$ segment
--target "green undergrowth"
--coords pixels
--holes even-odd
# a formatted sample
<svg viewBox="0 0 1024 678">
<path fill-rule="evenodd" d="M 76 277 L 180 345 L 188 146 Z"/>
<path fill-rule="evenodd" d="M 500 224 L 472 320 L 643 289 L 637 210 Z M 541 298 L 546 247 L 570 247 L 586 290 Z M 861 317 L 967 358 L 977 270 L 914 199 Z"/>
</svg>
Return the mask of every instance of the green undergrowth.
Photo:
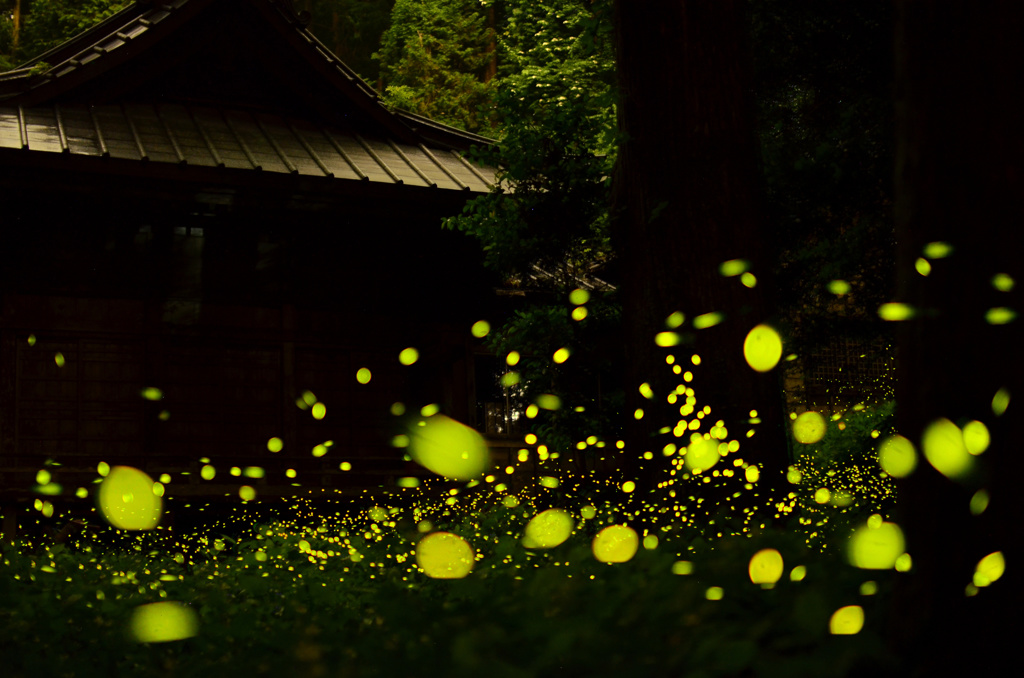
<svg viewBox="0 0 1024 678">
<path fill-rule="evenodd" d="M 600 563 L 590 551 L 593 535 L 616 518 L 616 508 L 596 506 L 594 512 L 569 509 L 576 522 L 572 537 L 553 549 L 526 549 L 520 541 L 526 524 L 541 506 L 528 499 L 515 507 L 497 503 L 473 513 L 380 506 L 350 514 L 254 525 L 249 535 L 236 538 L 218 529 L 162 541 L 156 533 L 105 545 L 84 536 L 67 544 L 29 545 L 5 551 L 0 570 L 0 655 L 9 676 L 176 675 L 299 675 L 360 676 L 445 675 L 534 676 L 543 675 L 758 676 L 849 675 L 892 665 L 884 647 L 887 594 L 899 572 L 858 570 L 845 562 L 841 548 L 820 552 L 808 546 L 804 531 L 782 524 L 719 539 L 695 529 L 652 531 L 630 561 Z M 442 530 L 464 537 L 477 552 L 473 571 L 463 579 L 432 579 L 415 565 L 414 547 L 423 534 Z M 194 637 L 163 643 L 140 643 L 129 633 L 133 611 L 146 603 L 178 600 L 194 612 L 199 624 Z M 747 567 L 753 555 L 765 547 L 778 550 L 785 564 L 781 578 L 771 589 L 751 582 Z M 858 604 L 865 610 L 865 627 L 856 635 L 831 635 L 828 620 L 838 608 Z"/>
</svg>

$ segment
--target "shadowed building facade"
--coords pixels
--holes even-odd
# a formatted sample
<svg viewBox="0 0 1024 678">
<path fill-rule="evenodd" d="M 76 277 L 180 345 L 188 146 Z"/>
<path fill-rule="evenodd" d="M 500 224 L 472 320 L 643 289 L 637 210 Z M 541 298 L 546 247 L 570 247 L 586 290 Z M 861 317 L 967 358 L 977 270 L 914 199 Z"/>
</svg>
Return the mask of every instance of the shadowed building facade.
<svg viewBox="0 0 1024 678">
<path fill-rule="evenodd" d="M 165 3 L 139 2 L 0 79 L 0 301 L 0 487 L 7 498 L 30 499 L 36 472 L 47 464 L 65 499 L 93 481 L 97 462 L 137 466 L 155 477 L 169 473 L 168 497 L 235 497 L 244 483 L 264 498 L 388 485 L 397 477 L 418 472 L 389 444 L 400 423 L 390 406 L 400 400 L 413 412 L 430 402 L 454 418 L 475 424 L 474 353 L 480 350 L 468 327 L 494 304 L 493 283 L 481 269 L 478 245 L 439 226 L 471 197 L 489 190 L 495 171 L 466 161 L 464 152 L 485 139 L 383 106 L 375 92 L 317 41 L 288 3 L 269 0 L 176 0 Z M 402 366 L 397 355 L 409 345 L 420 351 L 415 365 Z M 266 442 L 275 436 L 284 442 L 281 452 L 269 452 Z M 199 478 L 206 463 L 218 469 L 213 480 Z M 365 385 L 355 378 L 360 367 L 373 375 Z M 322 419 L 312 416 L 316 401 L 327 406 Z"/>
</svg>

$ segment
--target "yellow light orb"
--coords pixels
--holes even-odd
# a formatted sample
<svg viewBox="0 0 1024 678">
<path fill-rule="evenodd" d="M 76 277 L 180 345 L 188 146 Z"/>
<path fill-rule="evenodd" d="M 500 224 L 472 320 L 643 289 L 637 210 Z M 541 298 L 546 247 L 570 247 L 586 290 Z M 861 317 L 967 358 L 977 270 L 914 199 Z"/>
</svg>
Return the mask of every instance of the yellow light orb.
<svg viewBox="0 0 1024 678">
<path fill-rule="evenodd" d="M 268 440 L 267 444 L 267 448 L 270 452 L 275 453 L 280 452 L 283 448 L 283 442 L 281 438 L 273 437 Z"/>
<path fill-rule="evenodd" d="M 962 433 L 966 450 L 972 455 L 977 455 L 983 453 L 988 447 L 991 441 L 990 433 L 984 423 L 975 420 L 967 423 L 963 426 Z"/>
<path fill-rule="evenodd" d="M 833 280 L 828 284 L 828 288 L 831 293 L 840 296 L 849 293 L 851 286 L 846 280 Z"/>
<path fill-rule="evenodd" d="M 558 410 L 561 406 L 561 400 L 558 396 L 551 394 L 542 394 L 536 397 L 536 404 L 539 408 L 547 410 Z"/>
<path fill-rule="evenodd" d="M 522 543 L 527 548 L 553 548 L 565 542 L 571 534 L 575 523 L 569 513 L 561 509 L 548 509 L 535 516 L 527 525 Z"/>
<path fill-rule="evenodd" d="M 678 333 L 669 331 L 665 331 L 655 334 L 655 344 L 661 347 L 670 347 L 678 345 L 682 340 L 681 336 Z"/>
<path fill-rule="evenodd" d="M 950 479 L 960 479 L 966 477 L 971 471 L 974 461 L 966 446 L 963 433 L 957 425 L 947 419 L 939 419 L 928 425 L 922 436 L 922 446 L 925 457 L 933 467 Z"/>
<path fill-rule="evenodd" d="M 718 449 L 718 440 L 701 438 L 692 443 L 686 448 L 685 461 L 685 466 L 692 471 L 697 472 L 701 472 L 714 466 L 721 459 Z"/>
<path fill-rule="evenodd" d="M 1005 558 L 1002 552 L 997 551 L 988 555 L 981 559 L 977 565 L 973 578 L 973 583 L 978 587 L 985 587 L 998 580 L 1002 576 L 1005 571 Z"/>
<path fill-rule="evenodd" d="M 129 633 L 135 641 L 148 643 L 176 641 L 192 637 L 198 633 L 198 616 L 190 607 L 178 602 L 166 601 L 141 605 L 133 610 L 129 624 Z"/>
<path fill-rule="evenodd" d="M 721 323 L 724 319 L 724 314 L 717 312 L 711 312 L 697 316 L 693 320 L 693 325 L 695 329 L 704 329 L 712 327 Z"/>
<path fill-rule="evenodd" d="M 586 303 L 590 300 L 590 295 L 588 291 L 581 289 L 574 289 L 569 295 L 569 299 L 572 304 L 578 306 Z"/>
<path fill-rule="evenodd" d="M 356 380 L 361 384 L 368 384 L 372 377 L 371 371 L 367 368 L 363 367 L 358 370 L 356 374 Z"/>
<path fill-rule="evenodd" d="M 418 349 L 410 347 L 401 351 L 399 355 L 399 362 L 403 365 L 409 366 L 417 362 L 419 356 Z"/>
<path fill-rule="evenodd" d="M 426 419 L 423 426 L 414 426 L 411 431 L 409 448 L 413 459 L 426 468 L 442 476 L 464 480 L 469 480 L 481 474 L 488 466 L 489 454 L 486 442 L 478 432 L 444 415 L 435 415 Z"/>
<path fill-rule="evenodd" d="M 611 525 L 600 531 L 594 538 L 592 542 L 592 551 L 596 560 L 607 563 L 619 563 L 626 562 L 633 558 L 639 547 L 639 537 L 633 529 L 624 525 Z"/>
<path fill-rule="evenodd" d="M 859 633 L 863 627 L 864 621 L 864 615 L 863 608 L 857 605 L 851 605 L 837 609 L 830 619 L 829 626 L 830 633 L 834 635 L 853 635 Z"/>
<path fill-rule="evenodd" d="M 848 559 L 853 566 L 863 569 L 889 569 L 894 567 L 898 558 L 905 552 L 905 541 L 902 531 L 897 524 L 882 521 L 877 527 L 866 525 L 857 529 L 850 539 L 848 546 Z"/>
<path fill-rule="evenodd" d="M 471 334 L 477 338 L 484 338 L 490 331 L 490 326 L 488 322 L 484 320 L 481 320 L 474 323 L 471 328 Z"/>
<path fill-rule="evenodd" d="M 886 473 L 895 478 L 902 478 L 907 476 L 916 468 L 917 460 L 917 455 L 913 445 L 910 441 L 902 436 L 896 435 L 885 438 L 879 447 L 878 456 L 880 466 Z"/>
<path fill-rule="evenodd" d="M 147 474 L 140 470 L 125 466 L 114 466 L 101 483 L 98 495 L 99 508 L 105 519 L 115 528 L 127 530 L 150 530 L 158 525 L 162 511 L 162 499 L 154 493 L 154 482 Z"/>
<path fill-rule="evenodd" d="M 417 563 L 429 577 L 437 579 L 456 579 L 463 578 L 471 572 L 475 563 L 475 553 L 470 544 L 460 536 L 446 532 L 434 532 L 422 538 L 417 545 L 415 551 Z"/>
<path fill-rule="evenodd" d="M 813 411 L 808 411 L 799 415 L 793 423 L 793 435 L 797 442 L 804 444 L 813 444 L 818 442 L 824 437 L 827 426 L 825 419 L 821 414 Z"/>
<path fill-rule="evenodd" d="M 158 388 L 152 387 L 148 387 L 141 390 L 140 394 L 144 399 L 152 401 L 157 401 L 162 399 L 163 395 L 162 391 Z"/>
<path fill-rule="evenodd" d="M 749 563 L 748 571 L 752 584 L 771 585 L 775 583 L 781 578 L 784 568 L 784 562 L 780 553 L 774 549 L 763 549 L 754 554 Z"/>
<path fill-rule="evenodd" d="M 754 327 L 748 334 L 744 342 L 743 348 L 744 356 L 749 366 L 757 372 L 767 372 L 774 368 L 781 359 L 783 350 L 781 338 L 777 331 L 768 325 L 761 324 Z"/>
</svg>

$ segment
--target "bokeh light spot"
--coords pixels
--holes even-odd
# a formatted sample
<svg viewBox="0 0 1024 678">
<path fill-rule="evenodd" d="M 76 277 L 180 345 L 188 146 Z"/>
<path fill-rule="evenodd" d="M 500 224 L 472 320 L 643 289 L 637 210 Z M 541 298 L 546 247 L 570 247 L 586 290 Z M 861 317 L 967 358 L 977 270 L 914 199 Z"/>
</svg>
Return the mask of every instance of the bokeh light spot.
<svg viewBox="0 0 1024 678">
<path fill-rule="evenodd" d="M 712 586 L 707 589 L 705 593 L 706 600 L 715 601 L 721 600 L 724 596 L 724 588 L 716 586 Z"/>
<path fill-rule="evenodd" d="M 475 553 L 470 544 L 460 536 L 447 532 L 434 532 L 422 538 L 416 546 L 415 553 L 417 563 L 429 577 L 436 579 L 455 579 L 464 578 L 472 571 L 475 560 Z"/>
<path fill-rule="evenodd" d="M 244 501 L 253 501 L 256 497 L 256 491 L 252 486 L 244 485 L 239 488 L 239 494 L 240 498 Z"/>
<path fill-rule="evenodd" d="M 468 480 L 479 475 L 486 469 L 489 459 L 489 453 L 483 437 L 476 431 L 444 415 L 435 415 L 427 419 L 422 426 L 413 427 L 410 436 L 410 451 L 413 459 L 426 468 L 442 476 L 464 480 Z"/>
<path fill-rule="evenodd" d="M 824 437 L 827 426 L 825 419 L 821 414 L 813 411 L 807 411 L 797 416 L 792 427 L 794 437 L 797 442 L 804 444 L 813 444 L 818 442 Z"/>
<path fill-rule="evenodd" d="M 784 570 L 784 562 L 780 553 L 774 549 L 763 549 L 754 554 L 748 565 L 748 573 L 752 584 L 772 585 L 780 579 Z"/>
<path fill-rule="evenodd" d="M 686 453 L 684 458 L 686 467 L 692 471 L 700 472 L 708 469 L 715 465 L 720 458 L 717 440 L 701 438 L 693 442 L 686 448 Z"/>
<path fill-rule="evenodd" d="M 900 555 L 904 553 L 905 542 L 902 530 L 895 523 L 883 522 L 876 527 L 866 525 L 857 529 L 850 539 L 848 546 L 848 559 L 853 566 L 863 569 L 889 569 L 893 567 Z"/>
<path fill-rule="evenodd" d="M 996 307 L 986 310 L 985 319 L 988 324 L 995 325 L 1005 325 L 1015 320 L 1017 314 L 1015 310 L 1007 307 Z"/>
<path fill-rule="evenodd" d="M 987 508 L 990 500 L 988 492 L 984 489 L 980 489 L 972 495 L 969 506 L 971 514 L 976 516 L 982 514 Z"/>
<path fill-rule="evenodd" d="M 578 306 L 587 303 L 590 298 L 590 293 L 583 289 L 578 288 L 569 293 L 569 301 L 574 305 Z"/>
<path fill-rule="evenodd" d="M 283 442 L 281 438 L 273 437 L 268 440 L 267 444 L 267 448 L 270 452 L 275 453 L 280 452 L 283 448 Z"/>
<path fill-rule="evenodd" d="M 125 466 L 114 466 L 101 484 L 98 495 L 99 507 L 105 519 L 115 528 L 127 530 L 149 530 L 155 528 L 159 522 L 162 511 L 162 499 L 153 493 L 154 482 L 150 476 L 138 469 Z"/>
<path fill-rule="evenodd" d="M 601 530 L 594 538 L 591 546 L 593 554 L 596 560 L 607 563 L 620 563 L 629 561 L 636 553 L 639 547 L 639 537 L 633 529 L 624 525 L 611 525 Z"/>
<path fill-rule="evenodd" d="M 135 641 L 147 643 L 166 642 L 185 639 L 195 636 L 198 632 L 198 615 L 188 606 L 179 602 L 164 601 L 140 605 L 133 610 L 129 624 L 129 633 Z"/>
<path fill-rule="evenodd" d="M 490 331 L 490 324 L 484 320 L 479 320 L 472 325 L 471 330 L 472 337 L 480 338 L 485 337 Z"/>
<path fill-rule="evenodd" d="M 558 364 L 564 363 L 569 358 L 570 354 L 569 349 L 563 347 L 555 351 L 553 355 L 553 361 Z"/>
<path fill-rule="evenodd" d="M 361 384 L 365 384 L 369 383 L 372 377 L 371 371 L 367 368 L 363 367 L 357 371 L 356 376 L 357 381 Z"/>
<path fill-rule="evenodd" d="M 893 435 L 883 440 L 879 447 L 878 456 L 880 466 L 886 473 L 895 478 L 902 478 L 907 476 L 915 470 L 917 462 L 917 454 L 912 443 L 903 436 Z"/>
<path fill-rule="evenodd" d="M 733 277 L 742 274 L 749 270 L 749 261 L 741 259 L 735 259 L 731 260 L 725 261 L 719 265 L 719 273 L 725 277 Z"/>
<path fill-rule="evenodd" d="M 991 281 L 992 286 L 997 290 L 1003 292 L 1011 292 L 1015 285 L 1015 280 L 1009 275 L 1005 273 L 999 273 L 994 275 Z"/>
<path fill-rule="evenodd" d="M 988 449 L 991 440 L 989 431 L 985 424 L 977 420 L 973 420 L 965 424 L 962 430 L 965 448 L 972 455 L 979 455 Z"/>
<path fill-rule="evenodd" d="M 417 362 L 419 358 L 419 353 L 417 349 L 412 347 L 409 347 L 402 350 L 399 354 L 399 362 L 403 365 L 409 366 Z"/>
<path fill-rule="evenodd" d="M 671 568 L 672 573 L 676 575 L 690 575 L 693 571 L 693 565 L 691 561 L 675 561 Z"/>
<path fill-rule="evenodd" d="M 561 406 L 561 400 L 558 396 L 551 394 L 542 394 L 536 397 L 536 405 L 541 408 L 547 410 L 558 410 Z"/>
<path fill-rule="evenodd" d="M 326 406 L 321 402 L 316 402 L 312 407 L 311 413 L 314 418 L 318 420 L 322 420 L 326 414 Z"/>
<path fill-rule="evenodd" d="M 1000 388 L 993 397 L 991 404 L 992 412 L 998 417 L 1005 413 L 1010 402 L 1010 391 L 1006 388 Z"/>
<path fill-rule="evenodd" d="M 152 401 L 157 401 L 163 399 L 163 393 L 160 388 L 150 387 L 146 387 L 139 393 L 144 399 Z"/>
<path fill-rule="evenodd" d="M 564 510 L 555 508 L 546 510 L 538 514 L 527 524 L 522 542 L 525 548 L 553 548 L 565 542 L 571 534 L 575 523 L 569 513 Z"/>
<path fill-rule="evenodd" d="M 724 320 L 724 314 L 717 312 L 711 312 L 694 317 L 693 324 L 694 328 L 699 330 L 709 328 L 719 324 Z"/>
<path fill-rule="evenodd" d="M 913 317 L 914 313 L 913 308 L 909 305 L 904 303 L 890 302 L 881 305 L 878 310 L 879 317 L 887 321 L 900 321 L 907 320 Z"/>
<path fill-rule="evenodd" d="M 830 292 L 838 296 L 844 295 L 850 292 L 851 287 L 847 281 L 838 279 L 830 281 L 827 287 Z"/>
<path fill-rule="evenodd" d="M 934 468 L 947 477 L 953 479 L 961 479 L 969 473 L 973 465 L 973 458 L 967 451 L 962 431 L 952 422 L 947 419 L 939 419 L 928 425 L 923 434 L 922 446 L 925 457 Z"/>
<path fill-rule="evenodd" d="M 863 627 L 864 621 L 864 616 L 863 607 L 856 605 L 851 605 L 840 608 L 834 612 L 830 619 L 829 626 L 830 633 L 834 635 L 853 635 L 859 633 Z"/>
<path fill-rule="evenodd" d="M 655 334 L 655 344 L 661 347 L 672 347 L 677 345 L 681 342 L 681 338 L 678 333 L 670 331 L 665 331 Z"/>
<path fill-rule="evenodd" d="M 978 563 L 973 578 L 973 583 L 980 588 L 985 587 L 998 580 L 1005 573 L 1005 559 L 1002 552 L 997 551 L 990 554 L 981 559 Z"/>
<path fill-rule="evenodd" d="M 915 268 L 918 273 L 923 276 L 927 277 L 930 273 L 932 268 L 930 264 L 927 259 L 918 257 L 915 262 Z"/>
<path fill-rule="evenodd" d="M 926 244 L 923 249 L 923 255 L 930 259 L 939 259 L 947 257 L 953 252 L 953 248 L 951 244 L 941 241 L 934 241 Z"/>
<path fill-rule="evenodd" d="M 679 327 L 683 324 L 685 317 L 682 312 L 676 311 L 671 314 L 666 318 L 665 325 L 668 329 L 675 329 Z"/>
<path fill-rule="evenodd" d="M 754 327 L 748 334 L 744 342 L 743 348 L 744 356 L 749 366 L 757 372 L 767 372 L 774 368 L 781 359 L 783 348 L 781 338 L 776 330 L 767 325 L 761 324 Z"/>
<path fill-rule="evenodd" d="M 586 306 L 578 306 L 571 311 L 571 316 L 574 321 L 581 321 L 587 317 L 588 313 Z"/>
</svg>

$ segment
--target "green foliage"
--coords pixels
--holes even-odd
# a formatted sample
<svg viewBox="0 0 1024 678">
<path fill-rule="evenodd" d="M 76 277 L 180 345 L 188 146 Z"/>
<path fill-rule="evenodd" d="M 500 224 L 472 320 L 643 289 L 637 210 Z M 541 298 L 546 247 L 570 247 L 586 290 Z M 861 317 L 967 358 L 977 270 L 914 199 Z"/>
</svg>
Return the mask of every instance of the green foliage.
<svg viewBox="0 0 1024 678">
<path fill-rule="evenodd" d="M 568 406 L 552 415 L 538 430 L 564 450 L 592 434 L 615 436 L 610 418 L 622 403 L 609 367 L 618 355 L 605 339 L 616 335 L 619 310 L 612 287 L 598 278 L 612 258 L 608 230 L 609 181 L 614 163 L 616 136 L 614 70 L 610 38 L 610 3 L 507 3 L 500 38 L 504 58 L 494 96 L 502 128 L 496 145 L 477 150 L 476 159 L 499 168 L 499 183 L 492 192 L 468 202 L 462 214 L 446 221 L 447 228 L 460 230 L 481 241 L 486 265 L 500 274 L 508 286 L 526 293 L 528 300 L 507 323 L 492 335 L 489 346 L 500 356 L 514 350 L 526 356 L 520 367 L 527 394 L 554 393 Z M 585 321 L 571 321 L 568 293 L 580 286 L 595 289 Z M 555 349 L 567 347 L 575 356 L 561 366 L 550 361 Z"/>
<path fill-rule="evenodd" d="M 829 421 L 825 436 L 817 443 L 806 446 L 791 440 L 796 462 L 791 468 L 799 470 L 800 480 L 794 484 L 794 505 L 799 506 L 799 524 L 805 527 L 810 535 L 809 542 L 822 546 L 844 541 L 856 524 L 861 524 L 873 513 L 891 514 L 895 507 L 896 487 L 893 479 L 880 472 L 877 461 L 877 447 L 886 437 L 895 433 L 894 401 L 876 407 L 848 411 L 838 420 Z M 822 487 L 828 491 L 828 495 L 818 494 Z"/>
<path fill-rule="evenodd" d="M 418 539 L 413 508 L 398 510 L 382 523 L 379 538 L 366 517 L 342 530 L 330 520 L 320 525 L 264 524 L 257 529 L 258 536 L 233 543 L 210 537 L 192 557 L 172 548 L 111 553 L 52 546 L 5 555 L 2 561 L 0 631 L 7 641 L 0 648 L 8 676 L 129 674 L 206 676 L 258 673 L 380 676 L 436 674 L 527 676 L 569 672 L 573 675 L 662 675 L 697 676 L 851 674 L 890 665 L 883 641 L 887 595 L 897 574 L 856 571 L 835 555 L 812 554 L 792 533 L 768 532 L 748 538 L 718 540 L 664 537 L 656 549 L 641 549 L 628 564 L 600 564 L 590 554 L 590 539 L 611 517 L 579 519 L 575 536 L 552 550 L 529 550 L 520 543 L 527 511 L 497 507 L 480 514 L 437 516 L 436 526 L 465 536 L 481 554 L 473 574 L 462 580 L 433 580 L 403 561 Z M 196 637 L 162 644 L 135 644 L 126 633 L 133 608 L 161 600 L 183 601 L 200 619 Z M 762 547 L 780 551 L 788 573 L 796 564 L 807 567 L 807 578 L 794 583 L 786 576 L 769 591 L 749 582 L 747 562 Z M 858 636 L 829 637 L 827 621 L 834 610 L 850 603 L 863 605 L 869 623 Z M 879 594 L 870 599 L 858 595 L 860 584 L 869 579 L 879 581 Z M 691 575 L 672 575 L 672 564 L 682 558 L 694 564 Z M 724 589 L 722 600 L 706 599 L 712 585 Z"/>
<path fill-rule="evenodd" d="M 392 23 L 382 37 L 380 50 L 375 56 L 379 59 L 381 76 L 384 83 L 384 100 L 390 105 L 474 132 L 485 133 L 490 131 L 492 115 L 489 98 L 490 87 L 484 80 L 484 71 L 492 56 L 489 47 L 493 41 L 493 30 L 486 25 L 486 18 L 480 4 L 471 0 L 397 0 L 392 11 Z"/>
<path fill-rule="evenodd" d="M 16 52 L 11 53 L 4 49 L 3 38 L 0 38 L 0 50 L 9 64 L 20 64 L 45 52 L 119 11 L 131 3 L 126 0 L 79 0 L 75 2 L 67 2 L 63 0 L 34 0 L 28 7 L 29 11 L 25 14 Z"/>
<path fill-rule="evenodd" d="M 335 54 L 348 66 L 370 83 L 376 82 L 380 74 L 379 63 L 370 56 L 378 49 L 383 33 L 389 28 L 394 0 L 318 0 L 312 4 L 310 30 Z"/>
</svg>

